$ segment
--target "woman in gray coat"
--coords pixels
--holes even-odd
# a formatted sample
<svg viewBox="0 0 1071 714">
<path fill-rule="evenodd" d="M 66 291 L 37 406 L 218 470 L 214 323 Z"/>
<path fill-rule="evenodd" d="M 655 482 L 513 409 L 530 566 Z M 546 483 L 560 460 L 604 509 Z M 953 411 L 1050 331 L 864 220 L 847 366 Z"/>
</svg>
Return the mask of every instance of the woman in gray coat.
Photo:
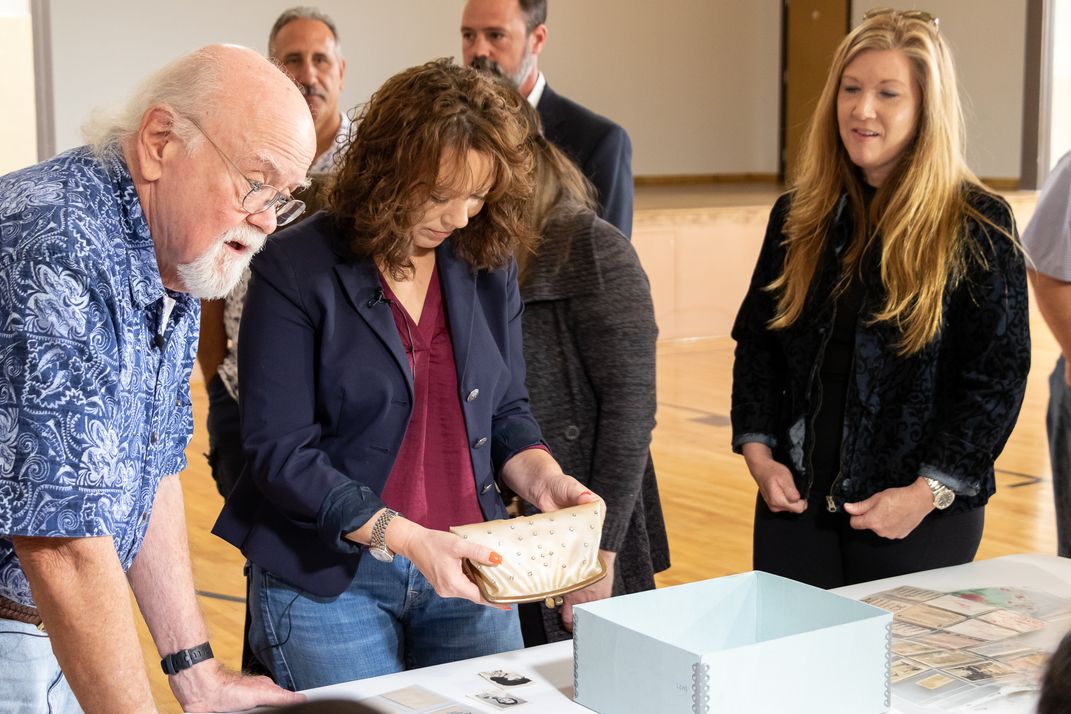
<svg viewBox="0 0 1071 714">
<path fill-rule="evenodd" d="M 669 567 L 669 551 L 649 446 L 656 412 L 655 359 L 657 333 L 648 280 L 630 243 L 618 230 L 595 215 L 593 191 L 577 167 L 535 129 L 533 133 L 536 187 L 532 202 L 533 220 L 541 239 L 533 254 L 519 255 L 521 296 L 524 303 L 523 342 L 531 407 L 552 452 L 564 470 L 598 493 L 607 502 L 606 518 L 600 546 L 611 575 L 590 587 L 566 596 L 561 610 L 550 610 L 541 604 L 521 605 L 522 628 L 527 646 L 569 638 L 572 627 L 572 605 L 610 596 L 655 588 L 653 574 Z"/>
</svg>

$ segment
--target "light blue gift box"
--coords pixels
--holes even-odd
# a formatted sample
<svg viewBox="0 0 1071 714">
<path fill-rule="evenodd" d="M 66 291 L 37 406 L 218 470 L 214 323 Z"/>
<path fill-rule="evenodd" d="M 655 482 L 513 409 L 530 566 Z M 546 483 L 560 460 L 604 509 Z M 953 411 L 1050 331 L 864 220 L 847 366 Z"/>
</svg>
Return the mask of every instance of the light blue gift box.
<svg viewBox="0 0 1071 714">
<path fill-rule="evenodd" d="M 713 712 L 732 714 L 877 714 L 890 708 L 889 661 L 892 614 L 882 609 L 785 578 L 756 571 L 583 604 L 574 608 L 574 700 L 599 714 Z"/>
</svg>

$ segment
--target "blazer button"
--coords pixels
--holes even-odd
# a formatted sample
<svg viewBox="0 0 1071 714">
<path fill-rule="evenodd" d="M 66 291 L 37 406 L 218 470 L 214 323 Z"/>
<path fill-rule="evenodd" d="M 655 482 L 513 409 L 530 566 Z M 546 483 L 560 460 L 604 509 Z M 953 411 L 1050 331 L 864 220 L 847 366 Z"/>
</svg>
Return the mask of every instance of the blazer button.
<svg viewBox="0 0 1071 714">
<path fill-rule="evenodd" d="M 466 398 L 466 401 L 471 402 L 475 400 L 478 396 L 480 392 L 479 388 L 475 388 L 469 392 Z"/>
<path fill-rule="evenodd" d="M 564 430 L 564 435 L 565 439 L 571 441 L 575 440 L 579 437 L 580 433 L 580 429 L 575 425 L 570 425 Z"/>
<path fill-rule="evenodd" d="M 473 444 L 473 448 L 477 449 L 483 447 L 487 443 L 488 439 L 485 437 L 481 437 Z"/>
<path fill-rule="evenodd" d="M 494 484 L 493 480 L 489 482 L 481 489 L 481 495 L 488 493 L 492 488 Z"/>
</svg>

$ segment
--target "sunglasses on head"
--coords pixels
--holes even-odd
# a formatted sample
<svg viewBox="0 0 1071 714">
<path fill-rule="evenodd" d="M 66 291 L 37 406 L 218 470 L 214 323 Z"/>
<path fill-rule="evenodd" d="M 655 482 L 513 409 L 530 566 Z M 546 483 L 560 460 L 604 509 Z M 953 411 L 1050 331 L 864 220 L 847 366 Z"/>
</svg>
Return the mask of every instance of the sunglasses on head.
<svg viewBox="0 0 1071 714">
<path fill-rule="evenodd" d="M 889 14 L 895 15 L 910 20 L 917 20 L 932 25 L 935 31 L 939 31 L 939 18 L 929 12 L 918 10 L 898 10 L 886 7 L 884 8 L 875 8 L 868 11 L 863 15 L 863 22 L 876 17 Z"/>
</svg>

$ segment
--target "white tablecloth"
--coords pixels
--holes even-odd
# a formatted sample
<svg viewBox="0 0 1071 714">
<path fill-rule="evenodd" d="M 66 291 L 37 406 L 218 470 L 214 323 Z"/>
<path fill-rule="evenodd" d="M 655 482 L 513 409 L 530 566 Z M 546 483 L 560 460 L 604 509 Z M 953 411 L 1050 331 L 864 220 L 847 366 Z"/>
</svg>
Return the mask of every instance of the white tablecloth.
<svg viewBox="0 0 1071 714">
<path fill-rule="evenodd" d="M 496 669 L 505 669 L 525 674 L 534 682 L 514 692 L 529 702 L 518 709 L 526 714 L 550 714 L 591 711 L 572 702 L 572 642 L 553 644 L 315 689 L 306 692 L 310 699 L 364 699 L 413 685 L 417 685 L 471 707 L 474 711 L 499 712 L 466 696 L 490 687 L 480 676 L 478 672 Z M 941 591 L 990 586 L 1013 586 L 1029 588 L 1071 598 L 1071 560 L 1046 555 L 1015 555 L 841 588 L 833 591 L 854 598 L 861 598 L 873 593 L 907 584 Z M 993 703 L 984 712 L 1033 712 L 1034 696 L 1015 695 L 1006 700 Z M 894 694 L 892 713 L 911 714 L 919 710 L 907 703 L 898 701 Z M 1053 647 L 1059 633 L 1053 633 Z"/>
</svg>

